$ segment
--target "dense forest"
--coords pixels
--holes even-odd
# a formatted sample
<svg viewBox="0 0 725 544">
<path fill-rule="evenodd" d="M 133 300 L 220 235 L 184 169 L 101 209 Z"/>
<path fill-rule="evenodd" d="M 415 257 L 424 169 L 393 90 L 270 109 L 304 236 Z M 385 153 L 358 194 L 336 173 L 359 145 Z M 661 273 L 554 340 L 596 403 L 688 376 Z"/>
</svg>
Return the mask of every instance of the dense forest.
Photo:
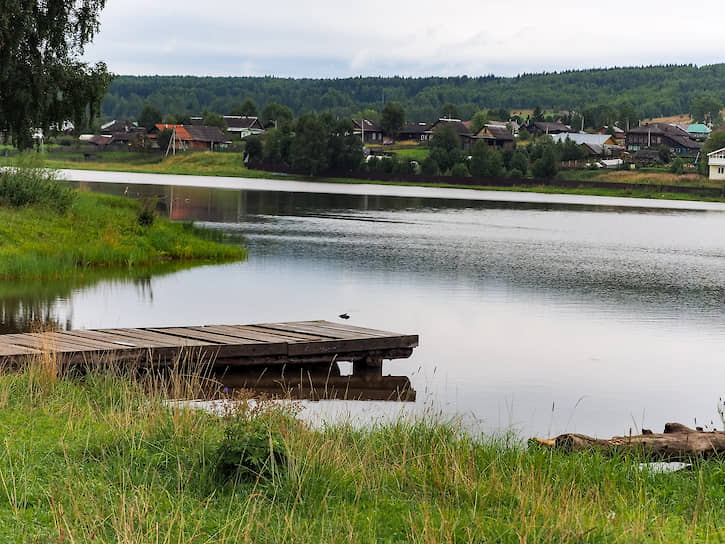
<svg viewBox="0 0 725 544">
<path fill-rule="evenodd" d="M 692 100 L 702 96 L 711 96 L 722 102 L 725 97 L 725 63 L 710 66 L 678 65 L 598 69 L 522 75 L 511 77 L 362 77 L 339 79 L 293 79 L 270 77 L 121 76 L 112 82 L 102 108 L 104 119 L 137 118 L 145 105 L 152 105 L 164 115 L 184 116 L 209 111 L 226 114 L 238 108 L 247 99 L 253 100 L 260 109 L 271 103 L 286 105 L 296 114 L 326 111 L 341 117 L 381 110 L 384 102 L 396 101 L 403 104 L 408 121 L 430 121 L 437 118 L 445 104 L 455 104 L 461 117 L 467 119 L 480 109 L 501 108 L 512 110 L 538 107 L 551 110 L 581 110 L 597 105 L 619 108 L 625 105 L 632 106 L 642 119 L 688 112 Z"/>
</svg>

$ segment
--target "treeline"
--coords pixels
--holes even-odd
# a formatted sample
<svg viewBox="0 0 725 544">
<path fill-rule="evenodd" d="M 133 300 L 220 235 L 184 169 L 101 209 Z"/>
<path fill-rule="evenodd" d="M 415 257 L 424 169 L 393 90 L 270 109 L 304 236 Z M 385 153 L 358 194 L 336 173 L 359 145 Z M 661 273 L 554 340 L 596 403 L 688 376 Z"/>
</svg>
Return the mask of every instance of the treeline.
<svg viewBox="0 0 725 544">
<path fill-rule="evenodd" d="M 707 66 L 677 65 L 600 69 L 521 75 L 514 77 L 430 77 L 414 78 L 392 77 L 362 77 L 338 79 L 293 79 L 270 77 L 121 76 L 112 82 L 102 107 L 103 116 L 108 119 L 137 118 L 146 104 L 155 107 L 164 115 L 196 115 L 204 110 L 230 114 L 249 98 L 261 107 L 271 103 L 281 104 L 290 108 L 295 116 L 308 112 L 328 112 L 337 117 L 360 115 L 371 117 L 382 109 L 383 104 L 392 101 L 402 104 L 410 121 L 432 121 L 438 118 L 444 105 L 455 104 L 462 118 L 469 119 L 480 109 L 504 108 L 510 110 L 539 107 L 549 110 L 581 111 L 601 105 L 617 110 L 625 106 L 633 108 L 641 119 L 689 112 L 692 102 L 703 96 L 712 97 L 722 102 L 725 98 L 725 63 Z"/>
</svg>

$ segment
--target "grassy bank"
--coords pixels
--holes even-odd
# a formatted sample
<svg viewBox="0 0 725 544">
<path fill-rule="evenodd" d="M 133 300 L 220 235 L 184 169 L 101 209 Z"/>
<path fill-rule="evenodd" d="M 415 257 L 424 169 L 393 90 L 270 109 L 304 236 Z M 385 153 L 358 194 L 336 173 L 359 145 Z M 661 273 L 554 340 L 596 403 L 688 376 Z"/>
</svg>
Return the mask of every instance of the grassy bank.
<svg viewBox="0 0 725 544">
<path fill-rule="evenodd" d="M 58 278 L 92 269 L 107 267 L 150 265 L 172 261 L 213 261 L 239 259 L 245 256 L 244 248 L 218 243 L 222 240 L 216 233 L 199 229 L 190 224 L 174 223 L 165 219 L 153 217 L 153 203 L 141 203 L 128 199 L 75 191 L 61 187 L 40 170 L 27 169 L 20 173 L 3 173 L 0 177 L 0 278 Z"/>
<path fill-rule="evenodd" d="M 359 430 L 345 425 L 316 430 L 299 423 L 284 408 L 243 409 L 222 419 L 202 412 L 165 407 L 161 387 L 93 373 L 81 379 L 57 379 L 47 358 L 18 375 L 0 377 L 0 540 L 30 542 L 176 542 L 195 543 L 472 542 L 721 542 L 725 535 L 721 521 L 725 515 L 725 464 L 719 461 L 699 462 L 691 471 L 659 475 L 638 471 L 638 457 L 607 458 L 597 454 L 566 455 L 549 451 L 525 449 L 510 439 L 471 436 L 453 423 L 428 421 L 386 423 Z M 230 453 L 258 472 L 242 471 L 237 478 L 222 470 Z M 192 380 L 186 378 L 172 395 L 187 394 Z M 275 446 L 276 464 L 267 463 L 270 443 Z"/>
</svg>

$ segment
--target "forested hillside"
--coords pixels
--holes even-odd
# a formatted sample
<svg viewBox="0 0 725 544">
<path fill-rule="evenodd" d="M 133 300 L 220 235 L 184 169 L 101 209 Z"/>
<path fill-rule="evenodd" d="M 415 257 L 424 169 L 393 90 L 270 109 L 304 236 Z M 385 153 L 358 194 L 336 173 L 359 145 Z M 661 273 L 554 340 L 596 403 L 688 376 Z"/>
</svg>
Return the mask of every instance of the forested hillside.
<svg viewBox="0 0 725 544">
<path fill-rule="evenodd" d="M 514 77 L 427 77 L 423 78 L 381 77 L 364 77 L 341 79 L 289 79 L 270 77 L 121 76 L 113 80 L 103 106 L 103 117 L 118 119 L 138 117 L 144 105 L 152 105 L 163 114 L 183 115 L 198 114 L 205 110 L 226 114 L 239 107 L 247 99 L 251 99 L 261 108 L 273 102 L 287 106 L 297 115 L 306 111 L 329 111 L 335 115 L 349 116 L 367 109 L 381 111 L 383 102 L 398 101 L 404 106 L 408 120 L 429 121 L 438 117 L 444 103 L 456 104 L 461 117 L 468 118 L 482 108 L 540 108 L 558 110 L 579 110 L 601 104 L 616 108 L 626 104 L 632 105 L 640 117 L 656 117 L 687 112 L 693 99 L 706 95 L 714 97 L 721 101 L 725 98 L 725 64 L 705 66 L 683 65 L 598 69 L 557 73 L 527 74 Z"/>
</svg>

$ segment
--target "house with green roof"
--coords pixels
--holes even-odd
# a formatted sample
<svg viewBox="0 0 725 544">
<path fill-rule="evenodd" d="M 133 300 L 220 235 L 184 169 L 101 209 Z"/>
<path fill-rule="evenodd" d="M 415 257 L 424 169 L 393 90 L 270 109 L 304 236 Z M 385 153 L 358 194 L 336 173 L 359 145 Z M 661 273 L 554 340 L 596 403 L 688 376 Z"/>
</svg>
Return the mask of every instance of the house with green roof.
<svg viewBox="0 0 725 544">
<path fill-rule="evenodd" d="M 686 130 L 690 137 L 696 140 L 700 141 L 704 141 L 710 135 L 711 129 L 704 124 L 700 123 L 697 123 L 688 125 Z"/>
</svg>

